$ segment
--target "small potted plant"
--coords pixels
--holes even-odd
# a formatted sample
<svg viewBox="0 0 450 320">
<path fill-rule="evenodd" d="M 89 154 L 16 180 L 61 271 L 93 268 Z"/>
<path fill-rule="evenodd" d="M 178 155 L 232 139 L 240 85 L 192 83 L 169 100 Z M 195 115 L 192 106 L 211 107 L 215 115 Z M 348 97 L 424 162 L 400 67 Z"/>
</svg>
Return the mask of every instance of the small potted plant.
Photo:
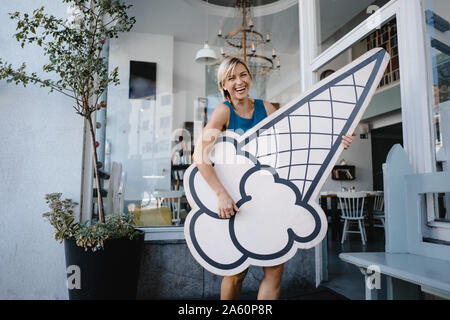
<svg viewBox="0 0 450 320">
<path fill-rule="evenodd" d="M 143 233 L 135 229 L 133 223 L 134 215 L 119 213 L 110 214 L 106 216 L 105 222 L 87 223 L 75 222 L 74 209 L 78 204 L 71 199 L 61 199 L 62 193 L 52 193 L 45 196 L 46 202 L 49 206 L 51 211 L 43 214 L 55 229 L 54 238 L 64 244 L 67 270 L 72 270 L 75 274 L 68 280 L 69 298 L 74 300 L 83 299 L 135 299 L 137 288 L 140 262 L 143 244 Z"/>
<path fill-rule="evenodd" d="M 122 33 L 130 31 L 136 20 L 126 14 L 131 5 L 126 5 L 125 0 L 60 0 L 68 5 L 68 18 L 58 18 L 44 12 L 44 7 L 34 10 L 32 14 L 10 13 L 10 18 L 17 22 L 15 37 L 22 47 L 29 44 L 35 44 L 42 48 L 44 56 L 48 56 L 49 62 L 41 67 L 43 72 L 54 74 L 50 79 L 45 79 L 34 73 L 27 73 L 25 62 L 19 67 L 15 67 L 0 58 L 0 78 L 18 85 L 36 84 L 62 94 L 73 99 L 73 108 L 78 115 L 82 116 L 89 127 L 90 137 L 93 152 L 94 174 L 97 190 L 101 190 L 98 171 L 99 165 L 96 149 L 97 145 L 93 120 L 96 111 L 107 106 L 102 96 L 109 84 L 115 85 L 119 84 L 117 67 L 109 73 L 107 60 L 101 54 L 107 39 L 116 38 Z M 76 203 L 69 199 L 61 200 L 61 193 L 47 195 L 46 199 L 52 211 L 45 214 L 56 230 L 54 237 L 65 243 L 66 261 L 67 266 L 76 266 L 81 274 L 81 284 L 69 289 L 69 298 L 76 299 L 134 298 L 137 279 L 135 275 L 143 243 L 143 234 L 132 227 L 134 215 L 108 212 L 108 217 L 104 214 L 102 197 L 98 196 L 98 221 L 94 223 L 76 221 L 73 213 Z M 132 268 L 134 276 L 128 281 L 127 274 Z"/>
</svg>

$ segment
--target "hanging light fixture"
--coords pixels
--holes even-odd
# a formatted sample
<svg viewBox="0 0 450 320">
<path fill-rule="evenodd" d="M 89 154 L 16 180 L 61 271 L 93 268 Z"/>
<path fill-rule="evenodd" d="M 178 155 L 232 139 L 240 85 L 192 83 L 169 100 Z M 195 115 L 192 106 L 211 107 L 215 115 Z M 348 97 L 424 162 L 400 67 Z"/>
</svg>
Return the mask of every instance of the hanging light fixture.
<svg viewBox="0 0 450 320">
<path fill-rule="evenodd" d="M 225 35 L 223 33 L 223 28 L 220 27 L 217 37 L 224 40 L 227 45 L 238 51 L 238 53 L 232 54 L 233 53 L 227 54 L 223 48 L 221 48 L 221 57 L 217 63 L 218 65 L 224 59 L 228 57 L 240 57 L 247 63 L 253 76 L 266 74 L 274 70 L 279 70 L 281 67 L 279 56 L 275 52 L 275 48 L 272 48 L 272 55 L 270 56 L 261 55 L 256 53 L 258 46 L 271 42 L 270 33 L 266 31 L 266 36 L 255 30 L 252 10 L 253 4 L 253 0 L 236 0 L 235 5 L 236 10 L 242 18 L 240 29 L 234 30 Z"/>
<path fill-rule="evenodd" d="M 206 42 L 205 40 L 204 47 L 198 51 L 196 55 L 195 62 L 208 65 L 212 65 L 216 63 L 217 61 L 217 57 L 215 51 L 210 48 L 207 40 Z"/>
<path fill-rule="evenodd" d="M 218 59 L 215 51 L 210 48 L 208 41 L 208 10 L 206 10 L 206 40 L 204 44 L 204 47 L 198 51 L 196 55 L 195 62 L 202 64 L 211 65 L 215 64 L 216 63 Z M 207 5 L 209 5 L 208 1 L 207 0 Z"/>
</svg>

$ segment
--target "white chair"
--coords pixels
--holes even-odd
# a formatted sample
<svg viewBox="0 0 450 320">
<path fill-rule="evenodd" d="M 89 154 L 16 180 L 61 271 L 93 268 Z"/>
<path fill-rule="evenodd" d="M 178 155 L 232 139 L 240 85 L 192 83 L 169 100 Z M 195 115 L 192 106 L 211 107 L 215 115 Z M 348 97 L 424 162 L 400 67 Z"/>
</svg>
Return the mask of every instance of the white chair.
<svg viewBox="0 0 450 320">
<path fill-rule="evenodd" d="M 380 224 L 374 224 L 374 227 L 380 227 L 385 228 L 385 224 L 384 203 L 384 192 L 382 191 L 376 191 L 371 193 L 375 196 L 374 200 L 373 213 L 373 218 L 374 220 L 378 220 L 382 223 Z"/>
<path fill-rule="evenodd" d="M 343 244 L 346 238 L 348 233 L 360 233 L 363 245 L 365 245 L 367 240 L 364 224 L 364 206 L 365 202 L 366 194 L 365 192 L 338 192 L 337 195 L 339 202 L 341 210 L 341 217 L 344 221 L 344 225 L 342 237 L 341 244 Z M 360 231 L 350 231 L 349 228 L 351 224 L 356 224 L 357 223 Z"/>
<path fill-rule="evenodd" d="M 157 206 L 163 205 L 168 206 L 172 213 L 172 221 L 175 225 L 179 225 L 181 221 L 180 215 L 181 203 L 181 199 L 184 195 L 184 191 L 170 191 L 156 190 L 153 194 L 157 201 Z"/>
</svg>

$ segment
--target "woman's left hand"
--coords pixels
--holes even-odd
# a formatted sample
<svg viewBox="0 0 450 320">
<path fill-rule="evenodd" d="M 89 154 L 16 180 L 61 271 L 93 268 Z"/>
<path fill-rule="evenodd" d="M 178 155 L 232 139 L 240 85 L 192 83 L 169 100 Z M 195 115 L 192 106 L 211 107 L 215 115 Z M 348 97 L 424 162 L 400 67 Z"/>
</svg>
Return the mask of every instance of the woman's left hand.
<svg viewBox="0 0 450 320">
<path fill-rule="evenodd" d="M 342 145 L 343 145 L 345 150 L 349 148 L 354 139 L 353 137 L 356 136 L 356 132 L 355 131 L 352 135 L 348 135 L 342 136 Z"/>
</svg>

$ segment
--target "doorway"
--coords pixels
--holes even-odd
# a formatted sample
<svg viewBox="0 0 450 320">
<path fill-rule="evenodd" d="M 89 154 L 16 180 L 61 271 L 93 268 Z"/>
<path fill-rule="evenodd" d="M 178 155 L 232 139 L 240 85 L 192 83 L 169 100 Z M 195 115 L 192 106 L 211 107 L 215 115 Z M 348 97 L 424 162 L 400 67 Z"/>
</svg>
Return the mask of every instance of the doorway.
<svg viewBox="0 0 450 320">
<path fill-rule="evenodd" d="M 383 174 L 382 167 L 392 146 L 398 143 L 403 145 L 401 110 L 400 70 L 397 31 L 397 17 L 390 17 L 382 26 L 356 42 L 332 60 L 318 69 L 316 74 L 322 78 L 356 59 L 375 47 L 381 47 L 388 51 L 391 56 L 389 64 L 371 102 L 366 110 L 361 122 L 362 126 L 357 130 L 359 134 L 351 147 L 344 155 L 346 162 L 355 164 L 357 172 L 356 178 L 350 185 L 355 186 L 357 191 L 370 192 L 372 196 L 375 191 L 383 191 Z M 364 277 L 358 268 L 342 261 L 339 257 L 340 252 L 383 252 L 385 248 L 385 239 L 384 228 L 365 228 L 369 235 L 367 243 L 363 245 L 359 234 L 351 234 L 342 242 L 343 223 L 339 223 L 337 230 L 338 237 L 333 236 L 329 231 L 326 245 L 322 252 L 326 251 L 326 255 L 322 256 L 323 268 L 326 272 L 324 286 L 351 299 L 363 299 L 365 294 Z M 327 192 L 342 190 L 343 184 L 338 185 L 329 183 L 325 185 Z M 366 127 L 376 128 L 367 134 Z M 370 219 L 366 219 L 367 227 L 370 223 Z M 335 205 L 339 213 L 339 204 Z"/>
<path fill-rule="evenodd" d="M 390 150 L 395 144 L 399 144 L 403 146 L 402 123 L 398 123 L 396 124 L 372 130 L 371 131 L 372 153 L 373 182 L 373 190 L 382 191 L 384 190 L 382 165 L 385 163 L 388 154 Z"/>
</svg>

